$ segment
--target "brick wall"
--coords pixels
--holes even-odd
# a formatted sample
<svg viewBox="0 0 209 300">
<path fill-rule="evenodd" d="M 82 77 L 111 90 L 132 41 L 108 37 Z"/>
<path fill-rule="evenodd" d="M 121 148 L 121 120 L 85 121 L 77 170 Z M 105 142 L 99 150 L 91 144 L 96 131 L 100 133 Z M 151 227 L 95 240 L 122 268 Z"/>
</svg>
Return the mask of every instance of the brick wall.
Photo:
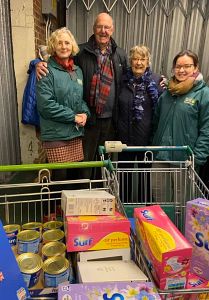
<svg viewBox="0 0 209 300">
<path fill-rule="evenodd" d="M 38 54 L 38 46 L 41 45 L 46 45 L 46 25 L 47 17 L 43 15 L 42 14 L 42 0 L 33 0 L 34 21 L 34 25 L 35 43 L 35 47 L 36 51 L 35 55 L 37 58 Z M 52 16 L 50 16 L 51 24 L 51 30 L 54 31 L 57 27 L 57 19 Z"/>
<path fill-rule="evenodd" d="M 34 28 L 35 48 L 35 57 L 38 57 L 38 46 L 41 45 L 46 45 L 46 26 L 47 16 L 42 15 L 42 0 L 33 0 L 33 4 L 34 24 Z M 34 163 L 44 163 L 46 160 L 46 153 L 44 149 L 42 148 L 42 144 L 38 137 L 38 156 L 39 157 L 35 158 Z M 51 31 L 54 31 L 58 26 L 58 21 L 52 16 L 50 16 L 51 26 Z M 39 132 L 37 130 L 37 137 L 39 136 Z"/>
<path fill-rule="evenodd" d="M 35 54 L 36 58 L 38 56 L 38 52 L 37 50 L 39 45 L 45 45 L 46 43 L 46 38 L 45 22 L 46 24 L 45 19 L 41 12 L 42 10 L 41 8 L 42 0 L 33 0 L 34 21 L 34 25 L 35 43 L 35 48 L 36 52 Z"/>
</svg>

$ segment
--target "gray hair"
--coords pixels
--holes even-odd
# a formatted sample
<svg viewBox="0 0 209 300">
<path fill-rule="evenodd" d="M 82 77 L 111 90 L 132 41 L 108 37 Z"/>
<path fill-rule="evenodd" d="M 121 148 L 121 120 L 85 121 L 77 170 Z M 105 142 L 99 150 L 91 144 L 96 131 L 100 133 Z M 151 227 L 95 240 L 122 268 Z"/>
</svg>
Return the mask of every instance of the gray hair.
<svg viewBox="0 0 209 300">
<path fill-rule="evenodd" d="M 134 55 L 137 54 L 141 56 L 143 58 L 148 58 L 148 63 L 150 66 L 151 62 L 151 56 L 150 49 L 147 47 L 143 45 L 137 45 L 133 47 L 132 47 L 129 52 L 129 60 L 131 64 L 131 61 Z"/>
</svg>

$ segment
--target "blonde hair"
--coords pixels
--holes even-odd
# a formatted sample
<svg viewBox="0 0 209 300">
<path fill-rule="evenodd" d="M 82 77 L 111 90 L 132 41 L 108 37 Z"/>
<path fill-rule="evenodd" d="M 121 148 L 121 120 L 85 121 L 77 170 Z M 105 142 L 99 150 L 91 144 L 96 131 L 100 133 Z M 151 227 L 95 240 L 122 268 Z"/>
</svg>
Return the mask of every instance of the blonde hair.
<svg viewBox="0 0 209 300">
<path fill-rule="evenodd" d="M 47 42 L 47 50 L 48 54 L 53 55 L 54 55 L 55 51 L 55 45 L 59 35 L 64 34 L 62 33 L 67 33 L 69 35 L 72 45 L 72 56 L 74 56 L 79 52 L 79 48 L 72 33 L 71 34 L 70 30 L 65 27 L 63 27 L 54 31 L 49 38 Z"/>
<path fill-rule="evenodd" d="M 135 54 L 137 54 L 143 58 L 148 58 L 148 63 L 150 66 L 151 62 L 151 56 L 150 49 L 147 47 L 143 45 L 137 45 L 133 47 L 132 47 L 129 52 L 129 60 L 131 64 L 132 59 Z"/>
</svg>

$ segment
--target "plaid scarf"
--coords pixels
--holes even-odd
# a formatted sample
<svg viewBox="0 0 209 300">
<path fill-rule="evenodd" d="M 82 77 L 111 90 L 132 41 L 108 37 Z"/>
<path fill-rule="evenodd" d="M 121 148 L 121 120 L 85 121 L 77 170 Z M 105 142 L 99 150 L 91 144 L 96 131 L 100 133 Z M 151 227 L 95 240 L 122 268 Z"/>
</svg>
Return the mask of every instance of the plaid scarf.
<svg viewBox="0 0 209 300">
<path fill-rule="evenodd" d="M 97 60 L 98 66 L 97 73 L 94 74 L 92 78 L 90 90 L 90 95 L 89 99 L 91 108 L 92 107 L 96 107 L 96 114 L 100 115 L 103 111 L 103 109 L 105 105 L 110 92 L 110 88 L 112 83 L 113 77 L 113 73 L 112 62 L 110 58 L 112 51 L 112 49 L 110 43 L 104 56 L 101 52 L 100 49 L 96 48 L 95 51 L 97 56 Z"/>
<path fill-rule="evenodd" d="M 144 111 L 143 104 L 146 100 L 145 96 L 147 92 L 148 96 L 152 99 L 153 109 L 154 110 L 158 100 L 159 96 L 158 88 L 156 82 L 151 78 L 152 73 L 149 67 L 145 70 L 145 71 L 143 75 L 139 77 L 135 77 L 131 69 L 129 69 L 127 73 L 127 77 L 129 81 L 129 86 L 134 86 L 135 91 L 134 95 L 133 104 L 132 111 L 133 109 L 133 119 L 137 121 L 141 120 L 143 117 Z"/>
</svg>

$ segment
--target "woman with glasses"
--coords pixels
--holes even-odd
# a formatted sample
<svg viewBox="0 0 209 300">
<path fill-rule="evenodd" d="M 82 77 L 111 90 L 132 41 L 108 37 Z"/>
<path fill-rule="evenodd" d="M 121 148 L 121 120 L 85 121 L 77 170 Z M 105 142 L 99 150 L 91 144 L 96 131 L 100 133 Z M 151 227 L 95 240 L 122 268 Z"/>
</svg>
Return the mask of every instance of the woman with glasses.
<svg viewBox="0 0 209 300">
<path fill-rule="evenodd" d="M 209 89 L 203 79 L 202 75 L 199 70 L 198 56 L 193 52 L 188 49 L 177 54 L 173 60 L 173 76 L 169 82 L 167 91 L 161 95 L 157 104 L 154 119 L 154 132 L 153 145 L 162 146 L 181 146 L 188 145 L 194 152 L 196 170 L 205 163 L 209 154 Z M 185 161 L 187 158 L 187 154 L 180 151 L 162 151 L 164 152 L 157 152 L 156 159 L 162 161 L 168 161 L 168 164 L 159 164 L 154 167 L 171 167 L 169 161 Z M 157 197 L 156 197 L 158 201 L 164 201 L 165 195 L 167 193 L 159 193 Z M 159 187 L 159 182 L 153 176 L 153 184 Z"/>
<path fill-rule="evenodd" d="M 138 45 L 131 48 L 129 55 L 130 67 L 124 75 L 122 83 L 122 88 L 119 97 L 118 129 L 117 136 L 118 139 L 129 146 L 145 146 L 150 145 L 151 139 L 153 115 L 159 96 L 162 93 L 163 89 L 159 84 L 162 79 L 162 77 L 151 72 L 151 54 L 149 48 L 143 45 Z M 121 195 L 123 201 L 132 201 L 135 197 L 132 192 L 132 174 L 127 174 L 123 173 L 121 177 L 122 182 L 119 183 L 122 186 Z M 136 161 L 134 160 L 143 161 L 144 159 L 144 152 L 125 152 L 119 153 L 118 161 Z M 146 192 L 145 182 L 142 177 L 139 180 L 139 192 L 142 198 L 141 200 L 145 202 L 148 195 Z M 125 168 L 129 168 L 133 167 L 133 163 L 120 163 L 120 167 Z M 144 167 L 145 165 L 140 163 L 139 167 Z"/>
</svg>

